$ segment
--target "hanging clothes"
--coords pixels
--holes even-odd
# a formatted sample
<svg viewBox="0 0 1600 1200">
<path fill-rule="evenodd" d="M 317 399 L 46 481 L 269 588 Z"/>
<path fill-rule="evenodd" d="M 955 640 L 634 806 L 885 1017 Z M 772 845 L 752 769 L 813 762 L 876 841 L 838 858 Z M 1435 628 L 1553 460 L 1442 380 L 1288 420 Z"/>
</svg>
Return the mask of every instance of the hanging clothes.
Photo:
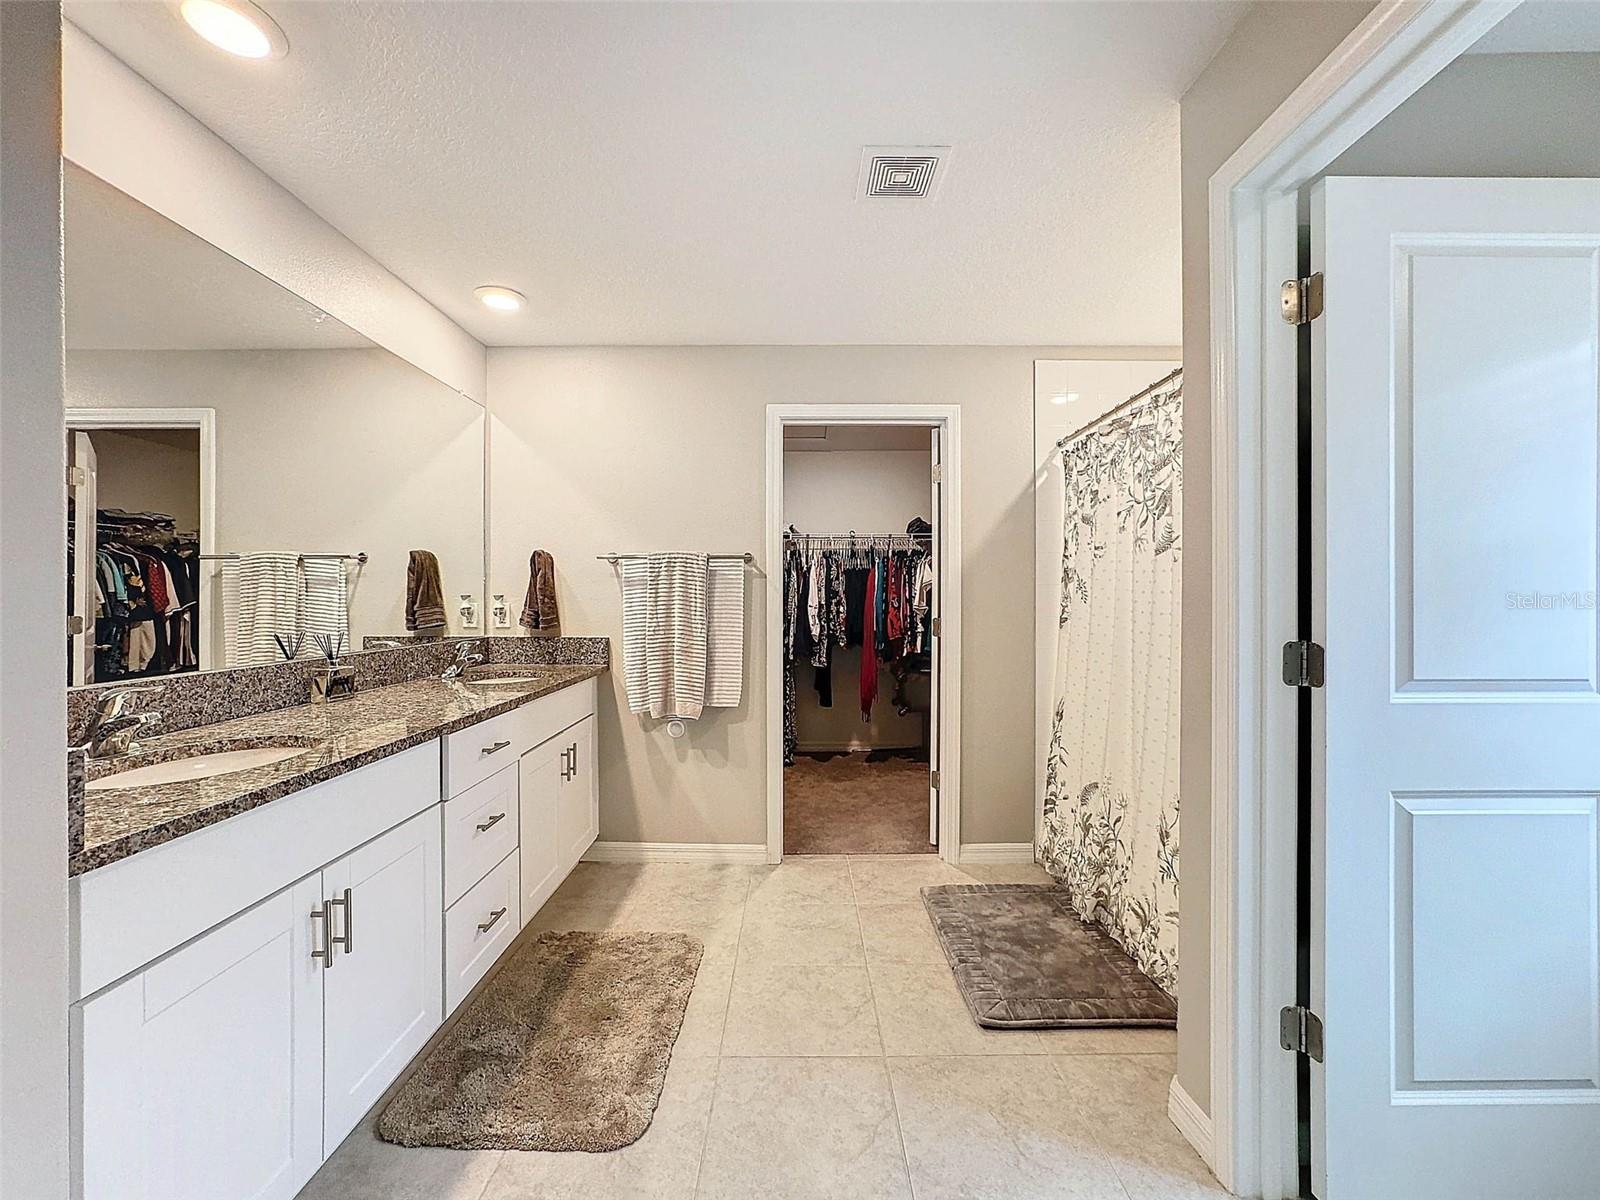
<svg viewBox="0 0 1600 1200">
<path fill-rule="evenodd" d="M 877 564 L 867 572 L 863 609 L 863 633 L 860 659 L 859 682 L 860 705 L 863 722 L 870 722 L 872 709 L 876 699 L 878 677 L 877 632 L 879 587 Z"/>
</svg>

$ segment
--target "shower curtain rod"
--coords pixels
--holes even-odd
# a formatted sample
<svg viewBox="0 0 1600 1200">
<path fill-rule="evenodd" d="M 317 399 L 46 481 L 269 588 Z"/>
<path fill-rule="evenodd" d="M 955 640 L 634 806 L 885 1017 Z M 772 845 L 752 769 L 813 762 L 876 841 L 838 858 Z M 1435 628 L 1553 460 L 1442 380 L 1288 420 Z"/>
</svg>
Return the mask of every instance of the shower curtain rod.
<svg viewBox="0 0 1600 1200">
<path fill-rule="evenodd" d="M 1070 434 L 1064 436 L 1056 441 L 1056 448 L 1060 449 L 1086 432 L 1120 414 L 1134 404 L 1159 390 L 1182 374 L 1183 368 L 1180 366 L 1168 374 L 1107 411 Z"/>
</svg>

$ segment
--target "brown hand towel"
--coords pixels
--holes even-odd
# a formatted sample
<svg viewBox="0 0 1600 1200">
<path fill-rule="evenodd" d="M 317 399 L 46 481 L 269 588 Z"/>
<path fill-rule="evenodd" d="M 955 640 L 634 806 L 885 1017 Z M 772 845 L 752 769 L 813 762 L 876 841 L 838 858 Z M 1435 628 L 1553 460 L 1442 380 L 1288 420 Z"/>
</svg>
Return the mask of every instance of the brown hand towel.
<svg viewBox="0 0 1600 1200">
<path fill-rule="evenodd" d="M 530 580 L 519 624 L 537 636 L 560 637 L 560 624 L 555 581 L 555 568 L 553 558 L 547 551 L 537 550 L 530 558 Z"/>
<path fill-rule="evenodd" d="M 440 569 L 436 556 L 428 550 L 412 550 L 410 554 L 407 574 L 406 627 L 408 631 L 434 632 L 443 628 L 447 622 Z"/>
</svg>

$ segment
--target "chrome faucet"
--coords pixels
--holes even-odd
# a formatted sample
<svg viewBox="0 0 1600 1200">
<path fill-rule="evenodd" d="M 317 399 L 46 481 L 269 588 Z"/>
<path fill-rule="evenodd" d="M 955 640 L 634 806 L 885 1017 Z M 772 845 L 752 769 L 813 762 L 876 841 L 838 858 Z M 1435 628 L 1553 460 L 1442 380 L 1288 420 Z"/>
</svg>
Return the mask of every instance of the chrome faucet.
<svg viewBox="0 0 1600 1200">
<path fill-rule="evenodd" d="M 91 717 L 82 742 L 75 749 L 86 750 L 89 758 L 94 760 L 118 757 L 132 752 L 136 747 L 134 736 L 139 730 L 158 724 L 163 718 L 160 712 L 124 713 L 129 698 L 137 694 L 158 693 L 163 690 L 161 686 L 135 686 L 108 690 L 99 697 L 96 710 Z"/>
<path fill-rule="evenodd" d="M 453 680 L 462 675 L 469 667 L 483 663 L 486 659 L 484 654 L 473 650 L 474 642 L 464 641 L 458 644 L 454 662 L 445 668 L 441 676 L 445 680 Z"/>
</svg>

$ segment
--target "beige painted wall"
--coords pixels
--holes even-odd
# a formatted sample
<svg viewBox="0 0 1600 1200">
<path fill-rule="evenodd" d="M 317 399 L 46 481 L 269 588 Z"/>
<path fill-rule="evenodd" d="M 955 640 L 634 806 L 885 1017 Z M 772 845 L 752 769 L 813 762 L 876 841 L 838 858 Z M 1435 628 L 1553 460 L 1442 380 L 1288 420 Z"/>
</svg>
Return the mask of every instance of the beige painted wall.
<svg viewBox="0 0 1600 1200">
<path fill-rule="evenodd" d="M 431 549 L 439 556 L 452 632 L 456 632 L 455 595 L 482 591 L 482 408 L 384 349 L 253 351 L 70 351 L 67 355 L 67 406 L 72 407 L 208 407 L 216 410 L 217 550 L 367 551 L 371 560 L 355 579 L 351 602 L 351 636 L 404 634 L 404 593 L 408 553 L 413 548 Z"/>
<path fill-rule="evenodd" d="M 964 669 L 963 842 L 1026 842 L 1032 836 L 1033 622 L 1033 363 L 1036 358 L 1086 357 L 1084 351 L 1061 348 L 729 347 L 662 348 L 494 349 L 490 351 L 492 591 L 522 596 L 530 551 L 548 548 L 556 557 L 564 630 L 611 637 L 620 648 L 620 607 L 616 573 L 597 553 L 683 549 L 764 554 L 765 406 L 770 403 L 947 403 L 963 409 Z M 769 581 L 764 560 L 748 572 L 745 702 L 736 710 L 715 710 L 680 741 L 624 710 L 619 670 L 602 689 L 600 703 L 601 839 L 630 841 L 757 844 L 765 841 L 764 626 Z M 1146 351 L 1114 349 L 1088 355 L 1144 358 Z M 1147 356 L 1172 357 L 1170 347 Z"/>
<path fill-rule="evenodd" d="M 99 508 L 117 508 L 134 512 L 146 511 L 171 515 L 180 531 L 198 531 L 200 523 L 200 459 L 198 430 L 132 430 L 94 429 L 89 435 L 96 451 L 96 497 Z"/>
<path fill-rule="evenodd" d="M 791 451 L 784 454 L 784 522 L 811 533 L 901 533 L 914 516 L 931 520 L 931 450 L 864 450 L 860 451 Z M 829 750 L 855 748 L 920 746 L 924 739 L 924 715 L 918 712 L 900 715 L 888 701 L 893 689 L 887 671 L 881 672 L 879 702 L 874 705 L 871 722 L 863 722 L 856 697 L 860 666 L 859 648 L 836 649 L 832 662 L 835 695 L 831 708 L 819 705 L 809 666 L 798 667 L 796 729 L 799 749 Z"/>
<path fill-rule="evenodd" d="M 1181 797 L 1184 828 L 1179 1000 L 1178 1079 L 1192 1098 L 1209 1113 L 1210 839 L 1199 832 L 1210 828 L 1211 604 L 1210 350 L 1207 183 L 1214 172 L 1370 11 L 1373 4 L 1308 1 L 1299 3 L 1258 3 L 1243 18 L 1227 42 L 1183 98 L 1181 110 L 1181 167 L 1185 394 L 1183 640 Z"/>
<path fill-rule="evenodd" d="M 1600 53 L 1465 55 L 1447 67 L 1330 165 L 1328 175 L 1529 177 L 1600 177 L 1600 137 L 1596 133 L 1596 114 L 1600 109 Z"/>
</svg>

